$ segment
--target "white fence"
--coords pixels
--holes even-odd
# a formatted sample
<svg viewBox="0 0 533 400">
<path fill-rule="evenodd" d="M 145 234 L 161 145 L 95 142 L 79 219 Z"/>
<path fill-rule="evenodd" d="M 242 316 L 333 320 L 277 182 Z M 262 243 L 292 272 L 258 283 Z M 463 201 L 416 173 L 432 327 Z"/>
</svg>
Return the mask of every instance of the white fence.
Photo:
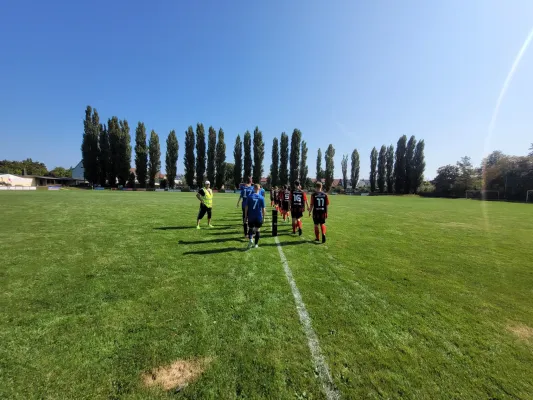
<svg viewBox="0 0 533 400">
<path fill-rule="evenodd" d="M 35 190 L 38 188 L 33 186 L 32 187 L 18 186 L 0 186 L 0 191 L 3 190 L 9 190 L 26 191 Z"/>
</svg>

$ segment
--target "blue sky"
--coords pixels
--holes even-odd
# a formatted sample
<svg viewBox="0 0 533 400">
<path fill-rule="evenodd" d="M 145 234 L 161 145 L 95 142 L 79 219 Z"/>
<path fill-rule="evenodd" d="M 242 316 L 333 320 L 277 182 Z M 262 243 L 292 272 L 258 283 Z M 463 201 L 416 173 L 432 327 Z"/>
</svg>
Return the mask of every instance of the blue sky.
<svg viewBox="0 0 533 400">
<path fill-rule="evenodd" d="M 269 168 L 272 138 L 299 127 L 309 147 L 309 172 L 313 177 L 317 149 L 332 143 L 336 150 L 335 176 L 341 177 L 341 156 L 357 148 L 361 155 L 361 177 L 368 177 L 371 147 L 395 143 L 401 134 L 426 139 L 426 177 L 433 177 L 437 168 L 467 155 L 478 165 L 486 149 L 498 149 L 511 154 L 525 154 L 533 138 L 533 48 L 526 52 L 504 97 L 492 136 L 488 138 L 488 128 L 500 90 L 516 56 L 533 25 L 533 2 L 528 0 L 427 1 L 423 0 L 323 1 L 193 1 L 54 1 L 3 0 L 0 15 L 0 159 L 22 159 L 28 157 L 45 162 L 48 167 L 76 165 L 79 159 L 85 105 L 96 107 L 102 119 L 114 115 L 127 119 L 133 129 L 139 120 L 159 133 L 163 147 L 168 132 L 175 128 L 180 144 L 178 171 L 183 171 L 183 140 L 186 127 L 201 122 L 225 130 L 229 161 L 236 135 L 259 126 L 266 140 L 265 176 Z"/>
</svg>

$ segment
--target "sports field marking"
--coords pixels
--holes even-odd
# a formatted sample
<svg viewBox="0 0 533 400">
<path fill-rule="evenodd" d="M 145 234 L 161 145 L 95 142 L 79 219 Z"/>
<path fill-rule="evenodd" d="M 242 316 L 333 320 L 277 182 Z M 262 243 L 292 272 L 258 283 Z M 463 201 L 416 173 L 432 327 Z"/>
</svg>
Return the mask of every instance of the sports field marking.
<svg viewBox="0 0 533 400">
<path fill-rule="evenodd" d="M 294 279 L 281 245 L 276 235 L 275 240 L 283 266 L 285 274 L 288 280 L 294 298 L 301 323 L 305 332 L 315 368 L 319 375 L 325 393 L 328 400 L 333 400 L 341 398 L 334 384 L 330 373 L 329 368 L 323 355 L 319 343 L 318 338 L 312 326 L 310 317 L 303 302 L 301 295 Z"/>
</svg>

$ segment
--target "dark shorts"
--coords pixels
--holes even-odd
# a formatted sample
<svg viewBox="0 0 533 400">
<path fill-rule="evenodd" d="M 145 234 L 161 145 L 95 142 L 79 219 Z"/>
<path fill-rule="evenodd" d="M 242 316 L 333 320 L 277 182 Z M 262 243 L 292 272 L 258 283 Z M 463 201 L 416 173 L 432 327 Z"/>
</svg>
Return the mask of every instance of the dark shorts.
<svg viewBox="0 0 533 400">
<path fill-rule="evenodd" d="M 261 228 L 261 227 L 263 223 L 262 221 L 256 220 L 250 221 L 249 219 L 248 223 L 248 227 L 251 228 Z"/>
<path fill-rule="evenodd" d="M 209 219 L 211 219 L 212 213 L 212 209 L 207 207 L 203 204 L 201 204 L 197 219 L 200 220 L 203 218 L 206 213 L 207 213 Z"/>
<path fill-rule="evenodd" d="M 297 219 L 299 219 L 303 217 L 303 212 L 302 208 L 292 208 L 291 211 L 292 218 Z"/>
<path fill-rule="evenodd" d="M 288 212 L 289 210 L 289 202 L 287 201 L 283 201 L 281 206 L 282 210 Z"/>
<path fill-rule="evenodd" d="M 327 214 L 325 213 L 313 213 L 313 221 L 315 225 L 325 224 L 326 222 Z"/>
<path fill-rule="evenodd" d="M 242 212 L 242 220 L 244 224 L 246 221 L 245 207 L 244 209 L 243 207 Z"/>
</svg>

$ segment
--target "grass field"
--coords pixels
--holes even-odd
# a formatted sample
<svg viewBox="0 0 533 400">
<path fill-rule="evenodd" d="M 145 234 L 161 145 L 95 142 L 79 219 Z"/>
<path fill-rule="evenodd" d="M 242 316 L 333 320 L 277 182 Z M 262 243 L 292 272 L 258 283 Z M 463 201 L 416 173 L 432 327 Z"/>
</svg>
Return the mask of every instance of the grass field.
<svg viewBox="0 0 533 400">
<path fill-rule="evenodd" d="M 216 194 L 212 229 L 194 230 L 198 203 L 193 194 L 168 193 L 63 191 L 59 192 L 0 193 L 1 226 L 0 231 L 0 399 L 232 399 L 237 398 L 256 399 L 325 398 L 274 240 L 266 231 L 258 248 L 246 251 L 235 194 Z M 416 198 L 332 196 L 327 244 L 314 244 L 311 221 L 305 217 L 303 237 L 291 237 L 288 226 L 280 225 L 280 241 L 341 398 L 484 399 L 533 399 L 533 206 L 524 204 Z M 176 391 L 144 386 L 143 374 L 181 359 L 197 366 L 198 379 Z"/>
</svg>

